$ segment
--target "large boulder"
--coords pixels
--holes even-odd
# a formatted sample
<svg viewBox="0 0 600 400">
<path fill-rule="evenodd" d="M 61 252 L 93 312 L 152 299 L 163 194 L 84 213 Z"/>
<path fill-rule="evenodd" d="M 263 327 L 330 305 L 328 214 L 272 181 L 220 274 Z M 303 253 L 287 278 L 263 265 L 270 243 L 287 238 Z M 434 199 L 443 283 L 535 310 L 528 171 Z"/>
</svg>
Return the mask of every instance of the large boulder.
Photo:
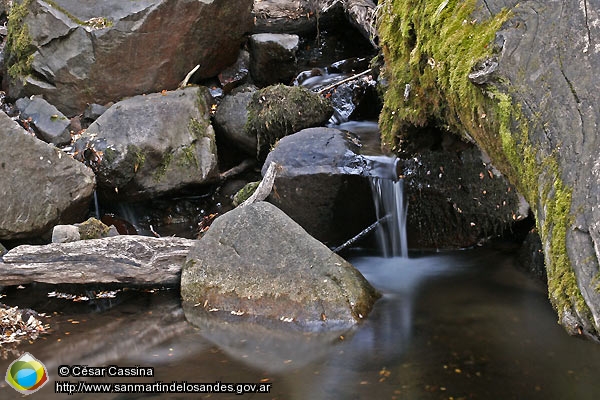
<svg viewBox="0 0 600 400">
<path fill-rule="evenodd" d="M 258 202 L 243 207 L 239 207 L 217 218 L 208 231 L 191 249 L 182 272 L 181 291 L 183 302 L 228 316 L 235 315 L 241 318 L 253 318 L 292 323 L 302 328 L 317 329 L 336 329 L 352 326 L 367 316 L 378 295 L 376 291 L 354 267 L 308 234 L 301 227 L 270 203 Z"/>
<path fill-rule="evenodd" d="M 116 103 L 90 125 L 86 132 L 76 143 L 78 155 L 93 166 L 97 174 L 99 188 L 106 194 L 111 194 L 133 198 L 145 198 L 170 191 L 184 188 L 189 185 L 209 182 L 217 177 L 217 157 L 214 131 L 210 123 L 208 90 L 203 87 L 190 87 L 180 90 L 137 96 Z"/>
<path fill-rule="evenodd" d="M 338 245 L 348 240 L 375 221 L 375 217 L 370 186 L 367 177 L 371 173 L 370 162 L 361 155 L 354 136 L 338 129 L 318 127 L 305 129 L 281 139 L 268 156 L 263 168 L 263 175 L 271 162 L 276 162 L 281 168 L 275 180 L 275 192 L 268 197 L 268 201 L 276 205 L 317 239 L 329 245 Z"/>
<path fill-rule="evenodd" d="M 16 98 L 41 93 L 48 101 L 68 116 L 82 112 L 88 103 L 104 104 L 131 95 L 175 89 L 194 65 L 201 64 L 195 76 L 201 78 L 216 76 L 221 69 L 235 62 L 245 33 L 252 30 L 252 0 L 228 2 L 209 0 L 149 0 L 131 1 L 57 0 L 50 2 L 38 0 L 16 0 L 10 19 L 7 58 L 9 95 Z"/>
<path fill-rule="evenodd" d="M 93 171 L 81 163 L 76 161 L 57 148 L 31 136 L 6 114 L 1 111 L 0 116 L 0 205 L 0 239 L 16 239 L 34 237 L 44 233 L 57 224 L 81 221 L 88 211 L 95 186 L 95 179 Z"/>
<path fill-rule="evenodd" d="M 600 34 L 597 9 L 584 2 L 572 0 L 564 2 L 530 1 L 524 3 L 502 0 L 481 1 L 464 4 L 460 2 L 444 2 L 432 13 L 430 2 L 389 0 L 381 4 L 391 12 L 381 14 L 379 33 L 387 65 L 385 76 L 389 85 L 381 118 L 383 133 L 390 145 L 402 145 L 410 126 L 436 123 L 473 140 L 488 153 L 494 163 L 516 186 L 532 207 L 543 246 L 548 278 L 549 296 L 562 324 L 570 333 L 600 338 L 600 291 L 598 285 L 600 250 L 600 161 L 597 122 L 600 118 L 600 83 L 596 76 L 600 60 L 594 39 Z"/>
</svg>

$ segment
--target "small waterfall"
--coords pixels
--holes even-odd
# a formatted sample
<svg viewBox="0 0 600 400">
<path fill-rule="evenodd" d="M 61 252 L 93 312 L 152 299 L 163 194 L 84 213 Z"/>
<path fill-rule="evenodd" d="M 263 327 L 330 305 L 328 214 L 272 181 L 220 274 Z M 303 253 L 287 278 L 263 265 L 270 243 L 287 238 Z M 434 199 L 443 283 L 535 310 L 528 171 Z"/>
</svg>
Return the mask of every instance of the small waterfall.
<svg viewBox="0 0 600 400">
<path fill-rule="evenodd" d="M 384 219 L 377 227 L 376 233 L 379 246 L 385 257 L 408 257 L 408 250 L 406 228 L 408 201 L 405 200 L 403 179 L 392 179 L 373 176 L 370 179 L 377 220 Z M 396 159 L 386 158 L 388 159 L 387 163 L 391 165 L 394 171 L 394 176 L 397 177 L 396 170 Z M 377 161 L 381 163 L 381 158 L 377 157 Z"/>
</svg>

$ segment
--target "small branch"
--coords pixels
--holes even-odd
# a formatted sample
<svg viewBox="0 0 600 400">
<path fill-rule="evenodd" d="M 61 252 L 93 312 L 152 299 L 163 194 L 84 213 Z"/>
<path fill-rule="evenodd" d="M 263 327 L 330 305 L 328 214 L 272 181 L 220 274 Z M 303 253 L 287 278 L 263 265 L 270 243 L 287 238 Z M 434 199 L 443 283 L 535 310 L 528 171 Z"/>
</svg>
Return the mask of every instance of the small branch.
<svg viewBox="0 0 600 400">
<path fill-rule="evenodd" d="M 340 85 L 348 82 L 365 75 L 369 73 L 371 73 L 372 69 L 370 68 L 358 74 L 351 76 L 340 81 L 334 83 L 321 89 L 317 92 L 317 94 L 321 94 L 330 90 Z"/>
<path fill-rule="evenodd" d="M 265 200 L 272 190 L 275 180 L 277 173 L 281 170 L 281 166 L 274 162 L 271 162 L 262 180 L 257 188 L 253 194 L 246 200 L 237 207 L 243 207 L 256 202 Z"/>
<path fill-rule="evenodd" d="M 255 165 L 255 161 L 250 159 L 247 159 L 243 161 L 238 165 L 222 173 L 220 173 L 219 178 L 222 181 L 228 179 L 232 177 L 240 174 L 246 170 L 254 166 Z"/>
<path fill-rule="evenodd" d="M 183 88 L 187 86 L 188 82 L 191 78 L 194 73 L 200 68 L 200 64 L 198 64 L 187 74 L 183 81 L 179 84 L 178 88 Z"/>
<path fill-rule="evenodd" d="M 334 253 L 338 253 L 351 245 L 368 234 L 383 222 L 388 221 L 391 217 L 390 213 L 383 217 L 382 217 L 353 237 L 341 245 L 337 247 L 332 250 Z"/>
</svg>

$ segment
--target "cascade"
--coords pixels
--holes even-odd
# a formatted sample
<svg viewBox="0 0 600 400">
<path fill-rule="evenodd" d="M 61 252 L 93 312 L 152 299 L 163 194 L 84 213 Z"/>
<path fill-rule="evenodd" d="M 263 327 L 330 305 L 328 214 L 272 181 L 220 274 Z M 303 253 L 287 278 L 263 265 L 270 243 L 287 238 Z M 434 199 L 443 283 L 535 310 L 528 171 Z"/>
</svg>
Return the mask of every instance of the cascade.
<svg viewBox="0 0 600 400">
<path fill-rule="evenodd" d="M 408 250 L 406 230 L 407 213 L 408 203 L 405 198 L 403 180 L 397 178 L 397 174 L 394 173 L 395 179 L 391 179 L 377 176 L 371 176 L 370 181 L 377 220 L 384 219 L 377 227 L 376 232 L 378 244 L 382 252 L 385 257 L 408 257 Z M 386 157 L 388 161 L 384 163 L 392 166 L 395 173 L 397 160 Z"/>
</svg>

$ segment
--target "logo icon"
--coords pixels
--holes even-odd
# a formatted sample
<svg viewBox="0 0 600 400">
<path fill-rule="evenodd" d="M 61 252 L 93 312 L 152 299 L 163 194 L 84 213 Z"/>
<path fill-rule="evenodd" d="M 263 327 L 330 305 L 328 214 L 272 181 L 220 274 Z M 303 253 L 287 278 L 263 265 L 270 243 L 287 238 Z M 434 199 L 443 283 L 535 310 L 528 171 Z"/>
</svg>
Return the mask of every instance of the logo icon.
<svg viewBox="0 0 600 400">
<path fill-rule="evenodd" d="M 17 391 L 23 394 L 28 395 L 37 391 L 47 383 L 48 379 L 47 371 L 44 365 L 38 360 L 28 353 L 24 353 L 21 357 L 11 363 L 6 373 L 6 382 Z"/>
</svg>

